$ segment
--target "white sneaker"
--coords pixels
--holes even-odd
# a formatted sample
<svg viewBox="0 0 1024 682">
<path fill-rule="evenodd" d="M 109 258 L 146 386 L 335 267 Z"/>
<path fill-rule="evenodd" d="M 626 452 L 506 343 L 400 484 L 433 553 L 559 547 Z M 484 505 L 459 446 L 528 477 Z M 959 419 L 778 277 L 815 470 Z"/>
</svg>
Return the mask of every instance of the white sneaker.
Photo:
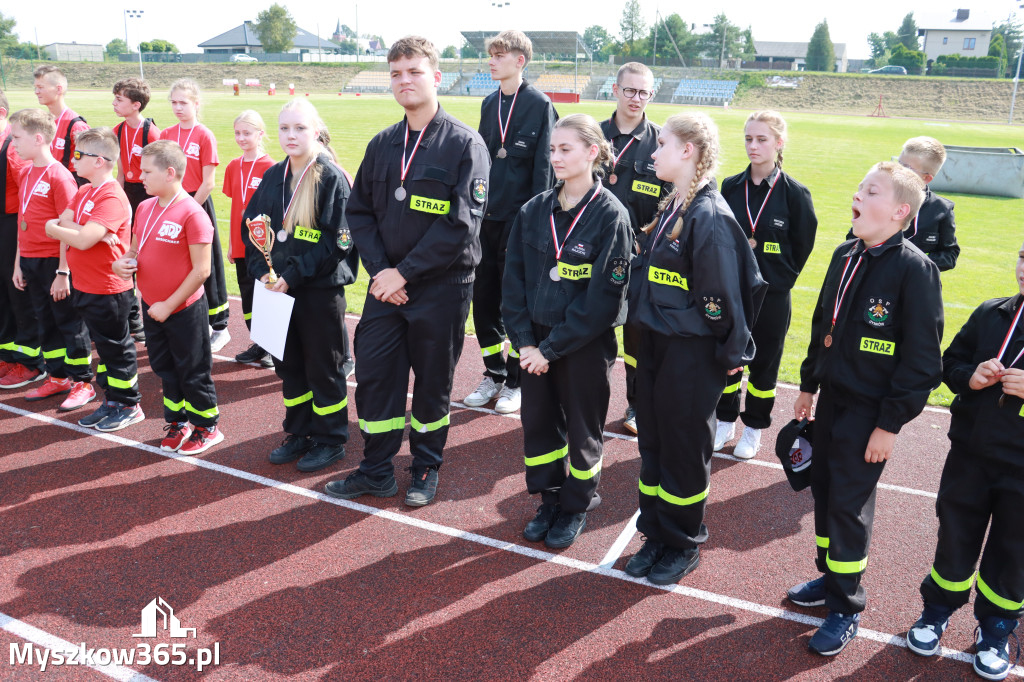
<svg viewBox="0 0 1024 682">
<path fill-rule="evenodd" d="M 519 411 L 521 404 L 521 389 L 517 387 L 515 388 L 505 386 L 501 388 L 497 402 L 495 407 L 495 411 L 501 414 L 509 414 Z"/>
<path fill-rule="evenodd" d="M 746 460 L 755 457 L 760 446 L 762 430 L 748 427 L 745 427 L 742 435 L 734 450 L 733 455 L 738 458 Z"/>
<path fill-rule="evenodd" d="M 230 332 L 226 329 L 222 330 L 213 330 L 210 335 L 211 347 L 211 352 L 216 353 L 223 349 L 231 339 Z"/>
<path fill-rule="evenodd" d="M 479 407 L 485 405 L 493 399 L 499 392 L 502 388 L 503 384 L 496 384 L 491 377 L 485 376 L 474 392 L 468 395 L 462 403 L 470 407 Z"/>
<path fill-rule="evenodd" d="M 719 451 L 724 447 L 726 443 L 733 439 L 735 435 L 735 422 L 730 422 L 718 421 L 714 446 L 714 451 Z"/>
</svg>

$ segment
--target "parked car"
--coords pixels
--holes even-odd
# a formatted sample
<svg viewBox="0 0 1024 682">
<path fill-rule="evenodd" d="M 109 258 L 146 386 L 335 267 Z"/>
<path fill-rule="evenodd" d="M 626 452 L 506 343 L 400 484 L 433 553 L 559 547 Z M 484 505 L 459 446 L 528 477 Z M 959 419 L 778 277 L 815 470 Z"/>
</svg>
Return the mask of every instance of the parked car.
<svg viewBox="0 0 1024 682">
<path fill-rule="evenodd" d="M 869 71 L 868 73 L 873 74 L 905 75 L 907 75 L 906 67 L 895 65 L 887 65 L 877 69 Z"/>
<path fill-rule="evenodd" d="M 234 62 L 246 62 L 244 63 L 258 62 L 258 59 L 248 54 L 242 53 L 238 53 L 231 56 L 231 61 Z"/>
</svg>

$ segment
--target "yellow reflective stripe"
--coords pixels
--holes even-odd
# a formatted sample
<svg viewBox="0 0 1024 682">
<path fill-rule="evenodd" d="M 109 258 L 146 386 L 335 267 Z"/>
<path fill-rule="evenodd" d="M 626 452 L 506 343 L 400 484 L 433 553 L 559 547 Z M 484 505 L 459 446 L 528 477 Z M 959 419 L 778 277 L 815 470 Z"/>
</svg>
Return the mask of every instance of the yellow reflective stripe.
<svg viewBox="0 0 1024 682">
<path fill-rule="evenodd" d="M 368 434 L 380 434 L 395 430 L 404 430 L 405 426 L 405 417 L 404 416 L 378 421 L 369 421 L 362 419 L 359 420 L 359 424 L 360 430 Z"/>
<path fill-rule="evenodd" d="M 91 354 L 83 358 L 73 358 L 65 356 L 65 363 L 71 365 L 78 365 L 87 366 L 91 363 L 92 359 Z"/>
<path fill-rule="evenodd" d="M 295 226 L 294 233 L 295 238 L 314 243 L 319 242 L 321 235 L 321 230 L 299 226 Z"/>
<path fill-rule="evenodd" d="M 655 197 L 660 197 L 661 187 L 656 184 L 643 182 L 639 180 L 634 180 L 632 187 L 633 191 Z"/>
<path fill-rule="evenodd" d="M 623 357 L 625 365 L 635 368 L 637 367 L 637 363 L 636 359 L 632 356 L 624 353 Z"/>
<path fill-rule="evenodd" d="M 283 402 L 286 407 L 293 407 L 308 401 L 311 401 L 313 397 L 312 391 L 310 391 L 305 394 L 294 398 L 283 398 Z"/>
<path fill-rule="evenodd" d="M 15 346 L 13 342 L 8 342 L 4 343 L 0 343 L 0 350 L 13 350 Z"/>
<path fill-rule="evenodd" d="M 499 342 L 499 343 L 491 346 L 485 347 L 481 347 L 481 353 L 483 357 L 487 357 L 501 352 L 502 350 L 503 342 Z"/>
<path fill-rule="evenodd" d="M 592 265 L 588 264 L 573 265 L 558 261 L 558 273 L 561 279 L 572 280 L 591 279 Z"/>
<path fill-rule="evenodd" d="M 519 353 L 515 348 L 510 345 L 508 352 L 509 357 L 517 358 L 521 357 Z"/>
<path fill-rule="evenodd" d="M 764 399 L 775 398 L 776 396 L 776 389 L 774 388 L 767 390 L 762 390 L 755 387 L 748 380 L 747 389 L 748 394 L 758 398 Z"/>
<path fill-rule="evenodd" d="M 314 400 L 312 408 L 314 413 L 320 416 L 326 416 L 326 415 L 338 412 L 347 406 L 347 397 L 341 401 L 333 405 L 322 407 L 317 406 Z"/>
<path fill-rule="evenodd" d="M 989 601 L 996 606 L 1007 611 L 1017 611 L 1024 607 L 1024 599 L 1020 602 L 1015 602 L 1000 596 L 993 592 L 989 586 L 983 580 L 979 572 L 977 577 L 978 583 L 978 588 L 982 595 Z"/>
<path fill-rule="evenodd" d="M 243 316 L 244 320 L 251 320 L 252 316 L 252 315 L 251 311 L 250 313 L 243 313 Z"/>
<path fill-rule="evenodd" d="M 660 284 L 675 286 L 688 291 L 688 283 L 686 278 L 674 272 L 652 266 L 649 269 L 648 277 L 649 281 Z"/>
<path fill-rule="evenodd" d="M 228 309 L 230 303 L 226 302 L 224 304 L 215 308 L 209 310 L 209 315 L 212 316 L 216 315 Z"/>
<path fill-rule="evenodd" d="M 738 391 L 740 386 L 741 381 L 737 381 L 736 383 L 728 385 L 723 389 L 723 394 L 729 394 L 734 393 Z"/>
<path fill-rule="evenodd" d="M 601 471 L 602 465 L 602 461 L 599 460 L 590 470 L 580 470 L 576 469 L 570 464 L 569 466 L 570 474 L 574 477 L 580 480 L 588 480 L 594 478 Z"/>
<path fill-rule="evenodd" d="M 450 209 L 450 201 L 447 201 L 414 195 L 410 196 L 410 209 L 417 211 L 441 215 L 448 214 Z"/>
<path fill-rule="evenodd" d="M 860 351 L 893 356 L 894 354 L 895 343 L 891 341 L 862 337 L 860 345 Z"/>
<path fill-rule="evenodd" d="M 163 399 L 164 406 L 169 409 L 173 411 L 182 411 L 185 407 L 185 401 L 183 400 L 177 403 L 173 402 L 165 396 Z"/>
<path fill-rule="evenodd" d="M 868 563 L 867 557 L 858 561 L 840 561 L 834 560 L 828 555 L 826 555 L 826 562 L 828 567 L 833 573 L 848 574 L 859 573 L 865 571 Z"/>
<path fill-rule="evenodd" d="M 105 373 L 106 372 L 106 368 L 105 364 L 100 363 L 102 364 L 98 364 L 97 369 L 97 374 Z"/>
<path fill-rule="evenodd" d="M 525 457 L 524 460 L 526 466 L 538 466 L 554 462 L 560 460 L 568 455 L 568 444 L 559 449 L 545 454 L 533 457 Z"/>
<path fill-rule="evenodd" d="M 434 422 L 425 424 L 416 419 L 415 415 L 410 415 L 410 422 L 412 430 L 421 433 L 425 433 L 436 430 L 448 426 L 450 422 L 450 415 L 446 414 L 440 419 Z"/>
<path fill-rule="evenodd" d="M 659 486 L 655 485 L 645 485 L 641 479 L 639 482 L 639 489 L 641 494 L 651 496 L 657 496 L 658 492 Z"/>
<path fill-rule="evenodd" d="M 32 348 L 12 344 L 10 349 L 14 352 L 19 353 L 27 357 L 39 357 L 42 349 L 38 347 Z"/>
<path fill-rule="evenodd" d="M 816 542 L 817 547 L 824 549 L 828 549 L 829 547 L 830 541 L 828 537 L 815 536 Z"/>
<path fill-rule="evenodd" d="M 137 374 L 129 380 L 123 380 L 111 376 L 107 376 L 106 380 L 109 386 L 126 390 L 130 389 L 138 383 L 138 376 Z"/>
<path fill-rule="evenodd" d="M 211 419 L 219 415 L 219 409 L 215 406 L 212 408 L 205 410 L 201 410 L 197 409 L 187 401 L 184 401 L 184 405 L 186 410 L 199 416 Z"/>
<path fill-rule="evenodd" d="M 665 491 L 659 484 L 658 491 L 658 497 L 664 501 L 679 506 L 689 506 L 703 501 L 709 495 L 710 486 L 702 492 L 692 496 L 684 498 L 673 495 Z"/>
<path fill-rule="evenodd" d="M 43 351 L 43 359 L 52 359 L 60 357 L 66 357 L 66 349 L 58 349 L 51 351 Z"/>
<path fill-rule="evenodd" d="M 975 575 L 973 572 L 968 579 L 960 581 L 950 581 L 943 578 L 939 575 L 934 565 L 931 569 L 930 574 L 935 583 L 944 590 L 957 592 L 970 590 L 973 585 Z"/>
</svg>

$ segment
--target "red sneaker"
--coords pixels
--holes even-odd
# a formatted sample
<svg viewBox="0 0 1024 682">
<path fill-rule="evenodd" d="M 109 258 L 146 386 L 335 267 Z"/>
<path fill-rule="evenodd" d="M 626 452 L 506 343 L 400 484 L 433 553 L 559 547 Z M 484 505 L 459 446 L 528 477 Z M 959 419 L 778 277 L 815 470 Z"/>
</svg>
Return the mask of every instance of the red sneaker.
<svg viewBox="0 0 1024 682">
<path fill-rule="evenodd" d="M 49 377 L 42 385 L 28 392 L 25 396 L 26 401 L 38 401 L 53 396 L 66 394 L 70 392 L 73 384 L 69 378 L 57 379 Z"/>
<path fill-rule="evenodd" d="M 168 433 L 161 442 L 160 447 L 161 450 L 172 452 L 178 451 L 186 442 L 192 434 L 192 428 L 190 424 L 186 422 L 172 422 L 167 424 L 163 429 Z"/>
<path fill-rule="evenodd" d="M 14 389 L 35 381 L 46 378 L 46 373 L 41 371 L 32 369 L 20 364 L 15 364 L 13 369 L 0 379 L 0 388 L 5 389 Z"/>
<path fill-rule="evenodd" d="M 9 363 L 5 361 L 0 361 L 0 378 L 4 377 L 11 371 L 16 367 L 16 363 Z"/>
<path fill-rule="evenodd" d="M 73 382 L 70 394 L 58 408 L 58 411 L 65 412 L 74 410 L 82 406 L 95 399 L 96 395 L 95 389 L 87 382 Z"/>
<path fill-rule="evenodd" d="M 186 443 L 180 448 L 179 453 L 193 455 L 198 454 L 223 441 L 224 437 L 223 433 L 215 425 L 211 427 L 196 427 Z"/>
</svg>

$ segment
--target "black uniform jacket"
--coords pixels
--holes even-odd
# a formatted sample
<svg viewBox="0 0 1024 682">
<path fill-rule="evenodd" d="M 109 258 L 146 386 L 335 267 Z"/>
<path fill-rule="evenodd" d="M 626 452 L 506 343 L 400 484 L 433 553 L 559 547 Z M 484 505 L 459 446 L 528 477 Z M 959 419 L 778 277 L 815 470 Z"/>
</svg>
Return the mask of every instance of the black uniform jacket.
<svg viewBox="0 0 1024 682">
<path fill-rule="evenodd" d="M 933 193 L 926 187 L 925 198 L 917 216 L 904 231 L 905 238 L 915 245 L 937 265 L 941 272 L 955 268 L 960 251 L 955 235 L 954 202 Z M 848 233 L 847 239 L 854 239 L 852 228 Z"/>
<path fill-rule="evenodd" d="M 757 221 L 755 254 L 762 277 L 767 281 L 771 291 L 788 291 L 793 287 L 813 249 L 816 235 L 817 221 L 809 190 L 804 186 L 777 168 L 757 187 L 750 186 L 749 217 L 745 190 L 750 178 L 750 165 L 743 173 L 724 179 L 721 192 L 732 210 L 744 233 L 749 238 L 752 234 L 751 218 Z M 767 195 L 767 203 L 761 208 Z"/>
<path fill-rule="evenodd" d="M 410 285 L 427 280 L 454 283 L 471 283 L 480 257 L 479 231 L 487 196 L 489 164 L 486 148 L 478 133 L 452 117 L 440 107 L 429 124 L 409 169 L 404 185 L 406 196 L 401 202 L 395 196 L 395 190 L 401 186 L 401 169 L 406 128 L 404 120 L 378 133 L 369 143 L 356 177 L 346 216 L 365 268 L 371 276 L 394 266 Z M 411 133 L 407 150 L 410 157 L 419 132 Z"/>
<path fill-rule="evenodd" d="M 811 337 L 806 358 L 801 367 L 801 391 L 815 393 L 819 387 L 826 387 L 838 402 L 867 415 L 877 416 L 877 427 L 895 434 L 922 411 L 931 391 L 938 386 L 942 375 L 940 346 L 943 328 L 943 308 L 938 268 L 898 232 L 885 242 L 866 250 L 864 242 L 858 239 L 845 242 L 834 251 L 812 318 Z M 859 256 L 862 261 L 843 299 L 834 330 L 830 330 L 844 267 L 849 257 L 848 279 L 856 266 Z M 824 340 L 829 333 L 832 338 L 831 347 L 825 347 Z"/>
<path fill-rule="evenodd" d="M 318 217 L 316 225 L 296 225 L 292 234 L 284 241 L 277 239 L 277 233 L 283 226 L 283 214 L 291 195 L 290 185 L 292 176 L 287 159 L 277 163 L 268 169 L 246 208 L 240 229 L 245 237 L 246 266 L 251 276 L 257 281 L 270 271 L 264 257 L 248 238 L 249 231 L 244 221 L 262 214 L 271 217 L 268 229 L 274 233 L 274 242 L 271 254 L 275 272 L 287 282 L 290 290 L 299 290 L 306 287 L 324 288 L 350 284 L 355 281 L 358 270 L 358 259 L 345 218 L 345 207 L 350 195 L 350 187 L 341 170 L 323 153 L 316 159 L 322 173 L 315 206 Z"/>
<path fill-rule="evenodd" d="M 595 180 L 592 189 L 569 211 L 562 211 L 557 198 L 560 185 L 533 198 L 521 209 L 513 224 L 507 252 L 502 294 L 502 315 L 507 334 L 515 348 L 537 346 L 549 362 L 565 356 L 589 343 L 605 330 L 624 323 L 626 315 L 626 294 L 633 237 L 625 208 Z M 600 192 L 590 203 L 566 241 L 560 261 L 556 261 L 554 240 L 551 231 L 551 216 L 555 219 L 559 242 L 564 239 L 572 222 L 595 193 Z M 545 339 L 535 339 L 534 324 L 552 328 Z M 549 273 L 553 267 L 559 267 L 560 279 L 553 282 Z"/>
<path fill-rule="evenodd" d="M 722 196 L 709 184 L 699 190 L 683 215 L 683 227 L 675 240 L 669 238 L 678 214 L 669 220 L 670 208 L 661 218 L 664 228 L 659 236 L 660 223 L 649 236 L 641 254 L 634 262 L 633 283 L 630 289 L 630 322 L 655 333 L 686 337 L 705 336 L 717 339 L 715 359 L 722 366 L 731 369 L 749 363 L 755 354 L 751 331 L 767 287 L 759 272 L 752 252 L 736 220 Z"/>
<path fill-rule="evenodd" d="M 521 207 L 532 197 L 552 187 L 556 182 L 550 162 L 550 135 L 558 116 L 549 98 L 524 80 L 515 96 L 515 101 L 504 144 L 507 154 L 506 159 L 497 158 L 497 154 L 502 145 L 498 116 L 499 105 L 502 95 L 500 89 L 487 96 L 482 102 L 479 132 L 485 143 L 491 159 L 490 178 L 490 189 L 485 216 L 487 220 L 509 222 L 513 220 Z M 509 115 L 508 106 L 500 108 L 503 123 Z"/>
<path fill-rule="evenodd" d="M 979 391 L 970 389 L 969 380 L 979 364 L 997 357 L 1001 345 L 1024 299 L 1018 294 L 1012 297 L 987 300 L 976 309 L 943 354 L 943 380 L 956 395 L 951 407 L 950 440 L 956 445 L 966 448 L 971 454 L 996 460 L 1011 466 L 1020 474 L 1024 469 L 1024 400 L 1006 394 L 1003 407 L 999 407 L 999 399 L 1004 396 L 1001 382 Z M 1007 367 L 1024 348 L 1024 320 L 1015 331 L 1001 361 Z M 1024 369 L 1024 357 L 1012 367 Z"/>
<path fill-rule="evenodd" d="M 613 158 L 619 155 L 632 138 L 632 143 L 612 169 L 612 164 L 606 165 L 603 183 L 627 209 L 632 229 L 641 237 L 640 230 L 654 219 L 660 202 L 672 189 L 672 185 L 657 178 L 651 156 L 656 148 L 660 127 L 645 118 L 629 135 L 616 140 L 621 134 L 615 122 L 615 113 L 612 117 L 601 123 L 603 134 L 613 147 Z M 616 175 L 616 181 L 613 185 L 610 181 L 612 173 Z"/>
</svg>

